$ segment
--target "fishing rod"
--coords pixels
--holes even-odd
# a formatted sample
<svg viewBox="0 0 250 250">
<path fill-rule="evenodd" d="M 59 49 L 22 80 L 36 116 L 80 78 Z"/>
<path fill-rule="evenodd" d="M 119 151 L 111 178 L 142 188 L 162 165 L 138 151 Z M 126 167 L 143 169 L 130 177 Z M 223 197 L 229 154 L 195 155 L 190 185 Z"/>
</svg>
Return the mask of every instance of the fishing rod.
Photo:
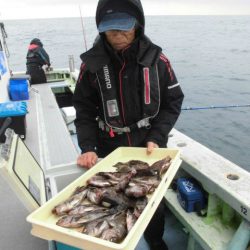
<svg viewBox="0 0 250 250">
<path fill-rule="evenodd" d="M 87 51 L 87 46 L 86 35 L 84 25 L 82 14 L 81 10 L 81 6 L 79 4 L 79 13 L 80 11 L 81 22 L 83 34 L 84 39 L 85 51 Z"/>
<path fill-rule="evenodd" d="M 220 105 L 216 106 L 212 105 L 211 106 L 195 107 L 185 107 L 180 110 L 187 110 L 185 111 L 194 110 L 202 110 L 217 109 L 235 108 L 239 108 L 250 107 L 250 104 L 239 105 L 235 104 L 237 105 Z"/>
</svg>

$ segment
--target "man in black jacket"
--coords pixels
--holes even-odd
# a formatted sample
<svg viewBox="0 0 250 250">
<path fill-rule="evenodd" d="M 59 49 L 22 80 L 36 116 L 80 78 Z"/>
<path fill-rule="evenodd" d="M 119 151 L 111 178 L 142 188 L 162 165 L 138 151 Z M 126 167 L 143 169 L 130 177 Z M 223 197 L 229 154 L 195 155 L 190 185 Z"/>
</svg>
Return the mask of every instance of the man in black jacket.
<svg viewBox="0 0 250 250">
<path fill-rule="evenodd" d="M 73 99 L 73 103 L 76 110 L 76 118 L 75 122 L 79 146 L 82 152 L 77 161 L 78 165 L 90 169 L 96 162 L 99 157 L 104 157 L 119 146 L 126 146 L 145 147 L 148 154 L 158 147 L 166 147 L 169 133 L 173 127 L 180 113 L 184 96 L 168 59 L 162 52 L 161 48 L 151 42 L 144 34 L 145 18 L 140 0 L 99 0 L 96 13 L 96 23 L 100 36 L 90 50 L 81 55 L 82 63 Z M 151 250 L 167 250 L 166 244 L 162 239 L 164 228 L 164 204 L 161 203 L 151 221 L 144 234 L 145 238 L 149 245 Z"/>
<path fill-rule="evenodd" d="M 31 77 L 31 84 L 36 84 L 45 83 L 47 82 L 45 73 L 42 67 L 44 65 L 48 65 L 46 66 L 50 67 L 50 61 L 49 56 L 43 47 L 43 45 L 39 38 L 34 38 L 30 43 L 27 54 L 26 58 L 27 60 L 26 64 L 27 68 L 27 72 Z"/>
</svg>

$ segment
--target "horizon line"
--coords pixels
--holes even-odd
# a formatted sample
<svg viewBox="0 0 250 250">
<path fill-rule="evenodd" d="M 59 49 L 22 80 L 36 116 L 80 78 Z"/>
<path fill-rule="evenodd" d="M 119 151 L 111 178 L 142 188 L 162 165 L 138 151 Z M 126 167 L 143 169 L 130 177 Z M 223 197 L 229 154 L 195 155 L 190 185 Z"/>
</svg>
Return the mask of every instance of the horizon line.
<svg viewBox="0 0 250 250">
<path fill-rule="evenodd" d="M 147 16 L 250 16 L 250 14 L 165 14 L 167 15 L 159 14 L 156 15 L 152 14 L 145 14 L 145 18 Z M 80 16 L 67 16 L 63 17 L 42 17 L 34 18 L 36 17 L 24 18 L 5 18 L 1 19 L 0 17 L 0 23 L 4 21 L 9 21 L 26 20 L 35 20 L 52 19 L 57 19 L 74 18 L 80 18 Z M 91 16 L 93 15 L 89 16 L 85 16 L 82 18 L 95 18 L 95 16 Z"/>
</svg>

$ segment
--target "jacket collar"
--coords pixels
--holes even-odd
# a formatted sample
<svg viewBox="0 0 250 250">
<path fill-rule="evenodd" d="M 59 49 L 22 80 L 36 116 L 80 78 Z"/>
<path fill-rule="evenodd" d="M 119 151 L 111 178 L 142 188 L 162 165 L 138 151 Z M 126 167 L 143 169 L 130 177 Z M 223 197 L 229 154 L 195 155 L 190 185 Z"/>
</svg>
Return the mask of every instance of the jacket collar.
<svg viewBox="0 0 250 250">
<path fill-rule="evenodd" d="M 86 64 L 86 70 L 88 70 L 92 73 L 94 73 L 101 68 L 106 65 L 109 64 L 110 60 L 109 56 L 104 47 L 103 40 L 104 39 L 98 38 L 98 40 L 91 49 L 84 53 L 80 55 L 81 60 Z"/>
<path fill-rule="evenodd" d="M 139 44 L 139 50 L 137 55 L 137 59 L 138 63 L 146 67 L 150 67 L 155 65 L 158 62 L 160 54 L 161 54 L 162 50 L 160 47 L 151 42 L 149 38 L 148 37 L 144 35 L 142 39 L 140 39 Z"/>
</svg>

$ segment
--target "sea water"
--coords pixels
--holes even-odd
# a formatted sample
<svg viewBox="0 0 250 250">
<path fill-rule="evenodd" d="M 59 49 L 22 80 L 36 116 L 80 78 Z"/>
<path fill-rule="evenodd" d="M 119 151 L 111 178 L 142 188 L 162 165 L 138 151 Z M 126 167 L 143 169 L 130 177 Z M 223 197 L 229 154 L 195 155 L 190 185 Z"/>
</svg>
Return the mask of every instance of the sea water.
<svg viewBox="0 0 250 250">
<path fill-rule="evenodd" d="M 146 16 L 146 34 L 155 43 L 162 47 L 165 54 L 169 59 L 185 94 L 184 107 L 195 107 L 242 104 L 250 104 L 250 16 Z M 91 47 L 97 34 L 94 17 L 84 18 L 84 32 L 83 32 L 80 18 L 45 19 L 41 20 L 21 20 L 5 21 L 5 27 L 8 34 L 7 42 L 10 53 L 9 63 L 12 71 L 24 71 L 28 44 L 35 37 L 40 38 L 46 50 L 50 56 L 53 67 L 69 67 L 68 62 L 69 55 L 74 55 L 76 67 L 80 67 L 79 55 L 86 50 L 83 33 L 86 34 L 87 50 Z M 182 111 L 176 126 L 177 129 L 247 170 L 250 171 L 250 107 L 246 108 L 214 109 L 191 111 Z"/>
</svg>

